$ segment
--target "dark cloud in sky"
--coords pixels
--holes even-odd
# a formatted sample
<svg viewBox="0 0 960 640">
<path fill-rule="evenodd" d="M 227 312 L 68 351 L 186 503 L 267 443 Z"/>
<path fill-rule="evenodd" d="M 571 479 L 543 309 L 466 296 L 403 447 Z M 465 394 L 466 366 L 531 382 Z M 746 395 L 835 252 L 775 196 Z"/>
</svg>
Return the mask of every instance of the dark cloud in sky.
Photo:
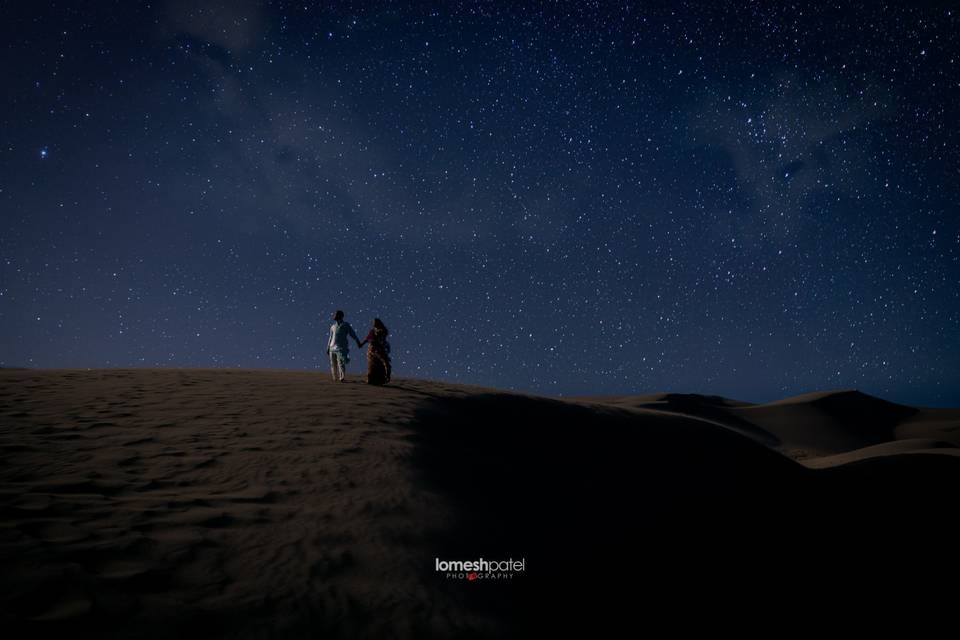
<svg viewBox="0 0 960 640">
<path fill-rule="evenodd" d="M 736 87 L 730 87 L 725 96 L 721 87 L 705 92 L 705 101 L 690 117 L 689 130 L 695 138 L 725 154 L 735 172 L 737 184 L 754 215 L 747 217 L 742 224 L 745 237 L 755 238 L 761 235 L 780 241 L 789 236 L 805 221 L 804 211 L 815 196 L 827 194 L 853 196 L 876 186 L 870 174 L 872 158 L 883 155 L 889 128 L 901 117 L 900 100 L 885 83 L 874 76 L 842 87 L 836 77 L 803 80 L 796 73 L 749 80 L 757 85 L 748 100 Z"/>
<path fill-rule="evenodd" d="M 157 20 L 161 39 L 190 37 L 215 47 L 221 52 L 240 53 L 261 46 L 266 27 L 267 7 L 255 0 L 232 0 L 228 2 L 219 2 L 211 0 L 179 0 L 161 5 L 160 13 Z"/>
</svg>

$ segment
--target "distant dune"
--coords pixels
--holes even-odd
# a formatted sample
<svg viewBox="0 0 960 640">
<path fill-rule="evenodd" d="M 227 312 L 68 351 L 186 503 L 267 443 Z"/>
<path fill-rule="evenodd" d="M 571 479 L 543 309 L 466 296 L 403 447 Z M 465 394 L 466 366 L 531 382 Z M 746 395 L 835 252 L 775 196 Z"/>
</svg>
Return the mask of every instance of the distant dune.
<svg viewBox="0 0 960 640">
<path fill-rule="evenodd" d="M 860 449 L 865 457 L 895 453 L 918 452 L 933 448 L 940 449 L 937 453 L 952 453 L 948 449 L 960 448 L 960 409 L 915 408 L 897 404 L 853 390 L 838 391 L 810 393 L 765 404 L 754 404 L 717 397 L 691 394 L 655 394 L 642 396 L 582 398 L 583 401 L 633 409 L 658 410 L 701 418 L 739 432 L 812 466 L 824 466 L 827 462 L 858 459 Z M 896 446 L 873 446 L 895 442 Z M 833 454 L 848 454 L 841 459 Z"/>
<path fill-rule="evenodd" d="M 603 637 L 666 623 L 678 630 L 696 624 L 748 627 L 753 611 L 800 610 L 807 621 L 867 615 L 892 596 L 901 612 L 921 605 L 927 617 L 953 604 L 953 591 L 937 588 L 938 579 L 957 569 L 956 491 L 960 484 L 960 410 L 908 408 L 854 391 L 819 393 L 758 405 L 709 396 L 674 394 L 558 400 L 430 381 L 399 379 L 387 387 L 333 383 L 322 372 L 144 369 L 140 370 L 0 370 L 0 620 L 5 630 L 105 637 L 385 637 Z M 524 559 L 524 569 L 511 577 L 437 571 L 437 561 L 478 559 Z M 816 581 L 799 600 L 789 594 L 807 579 Z"/>
</svg>

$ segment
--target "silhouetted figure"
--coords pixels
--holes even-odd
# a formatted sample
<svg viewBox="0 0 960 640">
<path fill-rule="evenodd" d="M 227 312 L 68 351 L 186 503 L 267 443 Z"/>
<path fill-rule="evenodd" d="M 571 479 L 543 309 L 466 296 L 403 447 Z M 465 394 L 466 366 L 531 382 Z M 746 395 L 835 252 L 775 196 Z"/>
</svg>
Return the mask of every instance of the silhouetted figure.
<svg viewBox="0 0 960 640">
<path fill-rule="evenodd" d="M 344 314 L 343 310 L 337 310 L 333 316 L 335 323 L 331 325 L 327 348 L 327 353 L 330 359 L 331 373 L 334 381 L 345 382 L 346 368 L 349 361 L 349 347 L 348 338 L 352 336 L 358 347 L 363 348 L 351 325 L 344 320 Z"/>
<path fill-rule="evenodd" d="M 367 383 L 381 385 L 389 382 L 391 377 L 392 369 L 390 355 L 390 346 L 387 338 L 389 331 L 379 318 L 374 318 L 373 326 L 361 346 L 368 343 L 367 360 L 368 365 L 367 376 Z"/>
</svg>

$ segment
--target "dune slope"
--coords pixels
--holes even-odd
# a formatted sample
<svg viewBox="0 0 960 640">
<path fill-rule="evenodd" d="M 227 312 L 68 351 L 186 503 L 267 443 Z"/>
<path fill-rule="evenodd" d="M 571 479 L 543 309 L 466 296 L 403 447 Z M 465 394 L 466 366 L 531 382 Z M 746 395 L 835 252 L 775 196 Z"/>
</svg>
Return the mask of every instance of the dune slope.
<svg viewBox="0 0 960 640">
<path fill-rule="evenodd" d="M 915 408 L 894 403 L 854 390 L 810 393 L 765 404 L 753 404 L 715 396 L 669 393 L 647 395 L 580 398 L 583 402 L 628 408 L 664 411 L 704 419 L 740 433 L 813 467 L 821 467 L 889 453 L 905 453 L 937 448 L 941 449 L 960 448 L 960 409 Z"/>
<path fill-rule="evenodd" d="M 810 469 L 782 454 L 782 432 L 748 413 L 759 407 L 712 398 L 561 401 L 451 384 L 401 379 L 384 388 L 332 383 L 324 374 L 284 370 L 0 370 L 0 619 L 6 628 L 112 637 L 522 637 L 545 633 L 613 633 L 641 612 L 652 619 L 680 608 L 731 612 L 733 603 L 766 601 L 805 567 L 844 566 L 844 571 L 814 597 L 824 600 L 852 584 L 871 588 L 926 571 L 930 564 L 916 563 L 913 548 L 920 541 L 942 568 L 958 532 L 949 505 L 960 474 L 960 461 L 941 440 L 922 437 L 951 429 L 951 415 L 879 411 L 884 435 L 906 431 L 926 454 L 893 445 Z M 511 578 L 470 580 L 436 571 L 436 560 L 523 558 L 527 565 Z M 794 410 L 834 421 L 813 425 L 840 441 L 857 427 L 830 435 L 854 420 L 850 410 L 798 400 Z M 757 588 L 730 590 L 730 575 Z"/>
</svg>

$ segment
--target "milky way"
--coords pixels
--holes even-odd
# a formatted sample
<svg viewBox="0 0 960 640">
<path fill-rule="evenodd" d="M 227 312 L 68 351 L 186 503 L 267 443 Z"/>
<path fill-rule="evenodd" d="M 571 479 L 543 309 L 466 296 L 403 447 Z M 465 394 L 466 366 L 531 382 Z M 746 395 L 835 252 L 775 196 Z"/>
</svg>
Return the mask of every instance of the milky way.
<svg viewBox="0 0 960 640">
<path fill-rule="evenodd" d="M 0 122 L 0 366 L 57 367 L 197 366 L 326 369 L 323 346 L 331 312 L 340 307 L 360 330 L 378 315 L 392 330 L 396 373 L 551 394 L 702 392 L 760 401 L 816 389 L 853 388 L 910 403 L 960 405 L 960 134 L 960 20 L 947 4 L 813 3 L 453 3 L 431 8 L 376 3 L 184 2 L 165 3 L 8 3 L 4 4 Z"/>
</svg>

